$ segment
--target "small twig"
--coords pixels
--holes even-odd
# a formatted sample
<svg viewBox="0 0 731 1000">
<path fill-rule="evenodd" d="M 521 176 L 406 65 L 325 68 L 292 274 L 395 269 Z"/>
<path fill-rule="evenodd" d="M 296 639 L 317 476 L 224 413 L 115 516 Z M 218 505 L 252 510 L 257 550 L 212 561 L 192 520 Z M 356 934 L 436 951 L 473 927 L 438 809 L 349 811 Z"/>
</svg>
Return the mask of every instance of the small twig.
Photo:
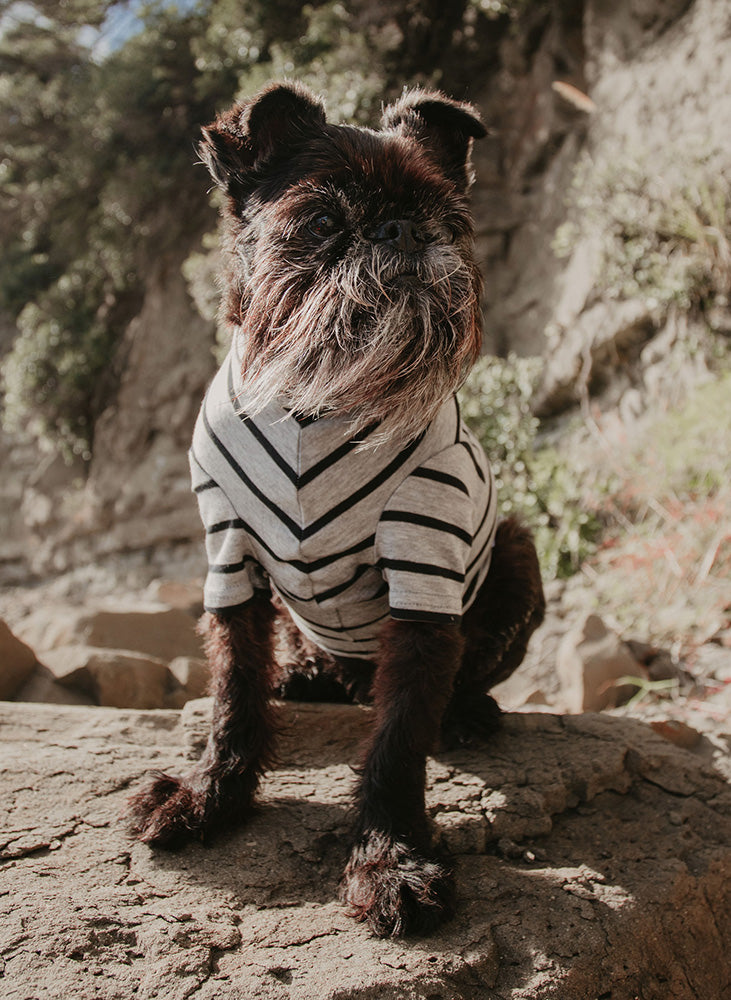
<svg viewBox="0 0 731 1000">
<path fill-rule="evenodd" d="M 613 682 L 614 686 L 632 685 L 637 687 L 638 691 L 629 701 L 625 703 L 624 707 L 628 708 L 637 704 L 649 695 L 655 693 L 668 692 L 678 688 L 679 684 L 677 678 L 658 680 L 654 681 L 646 678 L 629 676 L 624 676 L 617 679 Z"/>
<path fill-rule="evenodd" d="M 728 538 L 731 538 L 731 534 L 728 533 L 725 525 L 718 530 L 705 554 L 698 570 L 692 583 L 693 586 L 697 587 L 707 578 L 712 568 L 717 556 L 722 543 Z"/>
</svg>

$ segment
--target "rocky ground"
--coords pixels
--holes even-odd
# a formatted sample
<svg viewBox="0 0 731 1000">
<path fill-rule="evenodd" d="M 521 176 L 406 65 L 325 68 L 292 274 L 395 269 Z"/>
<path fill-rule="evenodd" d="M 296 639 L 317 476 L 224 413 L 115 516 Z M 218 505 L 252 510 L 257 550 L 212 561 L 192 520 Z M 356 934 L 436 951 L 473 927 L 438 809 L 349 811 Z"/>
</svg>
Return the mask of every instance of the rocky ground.
<svg viewBox="0 0 731 1000">
<path fill-rule="evenodd" d="M 344 706 L 287 706 L 281 766 L 265 781 L 260 812 L 245 829 L 210 847 L 192 846 L 178 853 L 156 853 L 127 839 L 119 818 L 129 791 L 148 768 L 185 768 L 185 746 L 195 748 L 209 705 L 194 701 L 181 713 L 20 704 L 0 709 L 5 740 L 1 798 L 11 809 L 1 840 L 4 867 L 0 933 L 2 993 L 9 1000 L 159 998 L 298 1000 L 469 1000 L 520 998 L 684 1000 L 731 996 L 731 895 L 731 790 L 705 754 L 680 749 L 635 720 L 593 715 L 514 714 L 491 745 L 437 755 L 429 766 L 428 800 L 437 834 L 456 856 L 459 912 L 440 932 L 425 940 L 377 941 L 337 903 L 337 886 L 346 851 L 347 796 L 368 710 Z"/>
<path fill-rule="evenodd" d="M 210 709 L 196 624 L 200 586 L 158 580 L 110 600 L 99 574 L 79 606 L 79 581 L 67 576 L 44 589 L 8 591 L 2 608 L 11 629 L 0 632 L 5 704 L 1 708 L 4 766 L 0 779 L 6 812 L 0 831 L 3 873 L 0 983 L 7 1000 L 147 998 L 291 998 L 457 1000 L 588 1000 L 731 998 L 731 895 L 731 765 L 729 717 L 731 658 L 725 630 L 702 647 L 694 665 L 647 644 L 626 641 L 596 613 L 596 595 L 583 575 L 549 586 L 549 613 L 521 670 L 496 693 L 510 713 L 494 743 L 436 755 L 429 765 L 429 804 L 437 836 L 456 858 L 460 898 L 458 915 L 438 934 L 423 941 L 378 941 L 337 902 L 337 886 L 346 851 L 348 795 L 369 710 L 355 707 L 287 705 L 282 765 L 265 781 L 260 812 L 249 827 L 210 847 L 195 846 L 170 855 L 129 842 L 121 818 L 127 794 L 150 768 L 184 769 L 200 751 Z"/>
</svg>

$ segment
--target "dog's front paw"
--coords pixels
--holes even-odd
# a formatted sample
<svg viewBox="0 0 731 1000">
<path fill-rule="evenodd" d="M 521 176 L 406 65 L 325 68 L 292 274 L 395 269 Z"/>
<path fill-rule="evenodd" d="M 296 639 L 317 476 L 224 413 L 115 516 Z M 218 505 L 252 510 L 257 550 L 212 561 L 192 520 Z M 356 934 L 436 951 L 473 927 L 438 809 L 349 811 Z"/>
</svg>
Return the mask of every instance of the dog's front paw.
<svg viewBox="0 0 731 1000">
<path fill-rule="evenodd" d="M 196 788 L 194 783 L 158 771 L 148 784 L 128 800 L 127 809 L 128 826 L 130 834 L 143 842 L 153 846 L 175 848 L 192 839 L 202 839 L 205 832 L 206 822 L 209 812 L 208 803 L 209 797 L 204 788 Z"/>
<path fill-rule="evenodd" d="M 372 931 L 380 937 L 428 934 L 452 914 L 454 889 L 452 872 L 440 861 L 421 855 L 408 845 L 379 832 L 370 832 L 354 848 L 344 874 L 340 896 L 351 908 L 356 919 L 366 920 Z"/>
</svg>

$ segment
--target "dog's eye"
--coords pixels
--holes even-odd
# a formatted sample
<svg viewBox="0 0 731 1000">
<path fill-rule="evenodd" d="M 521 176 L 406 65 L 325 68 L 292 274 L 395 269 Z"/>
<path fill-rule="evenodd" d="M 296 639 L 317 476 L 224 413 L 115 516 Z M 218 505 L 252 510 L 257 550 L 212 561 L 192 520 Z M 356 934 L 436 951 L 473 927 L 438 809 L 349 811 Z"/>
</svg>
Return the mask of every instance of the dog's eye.
<svg viewBox="0 0 731 1000">
<path fill-rule="evenodd" d="M 452 244 L 456 242 L 459 236 L 457 229 L 448 224 L 444 224 L 430 231 L 426 235 L 425 242 L 432 244 L 438 243 L 447 244 Z"/>
<path fill-rule="evenodd" d="M 323 238 L 332 235 L 336 228 L 336 222 L 333 216 L 324 214 L 317 217 L 308 227 L 311 233 L 316 236 Z"/>
</svg>

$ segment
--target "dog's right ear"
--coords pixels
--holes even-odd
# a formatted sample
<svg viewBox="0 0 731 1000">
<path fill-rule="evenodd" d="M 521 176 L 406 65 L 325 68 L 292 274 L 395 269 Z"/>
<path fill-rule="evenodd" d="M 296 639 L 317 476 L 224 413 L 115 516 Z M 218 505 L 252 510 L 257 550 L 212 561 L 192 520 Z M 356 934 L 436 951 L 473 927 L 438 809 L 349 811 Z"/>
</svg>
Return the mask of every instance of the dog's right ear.
<svg viewBox="0 0 731 1000">
<path fill-rule="evenodd" d="M 271 85 L 249 101 L 236 105 L 202 130 L 203 138 L 198 147 L 199 153 L 217 186 L 230 194 L 243 193 L 264 176 L 266 167 L 280 155 L 290 153 L 294 148 L 323 127 L 326 122 L 324 106 L 307 88 L 295 83 Z"/>
</svg>

